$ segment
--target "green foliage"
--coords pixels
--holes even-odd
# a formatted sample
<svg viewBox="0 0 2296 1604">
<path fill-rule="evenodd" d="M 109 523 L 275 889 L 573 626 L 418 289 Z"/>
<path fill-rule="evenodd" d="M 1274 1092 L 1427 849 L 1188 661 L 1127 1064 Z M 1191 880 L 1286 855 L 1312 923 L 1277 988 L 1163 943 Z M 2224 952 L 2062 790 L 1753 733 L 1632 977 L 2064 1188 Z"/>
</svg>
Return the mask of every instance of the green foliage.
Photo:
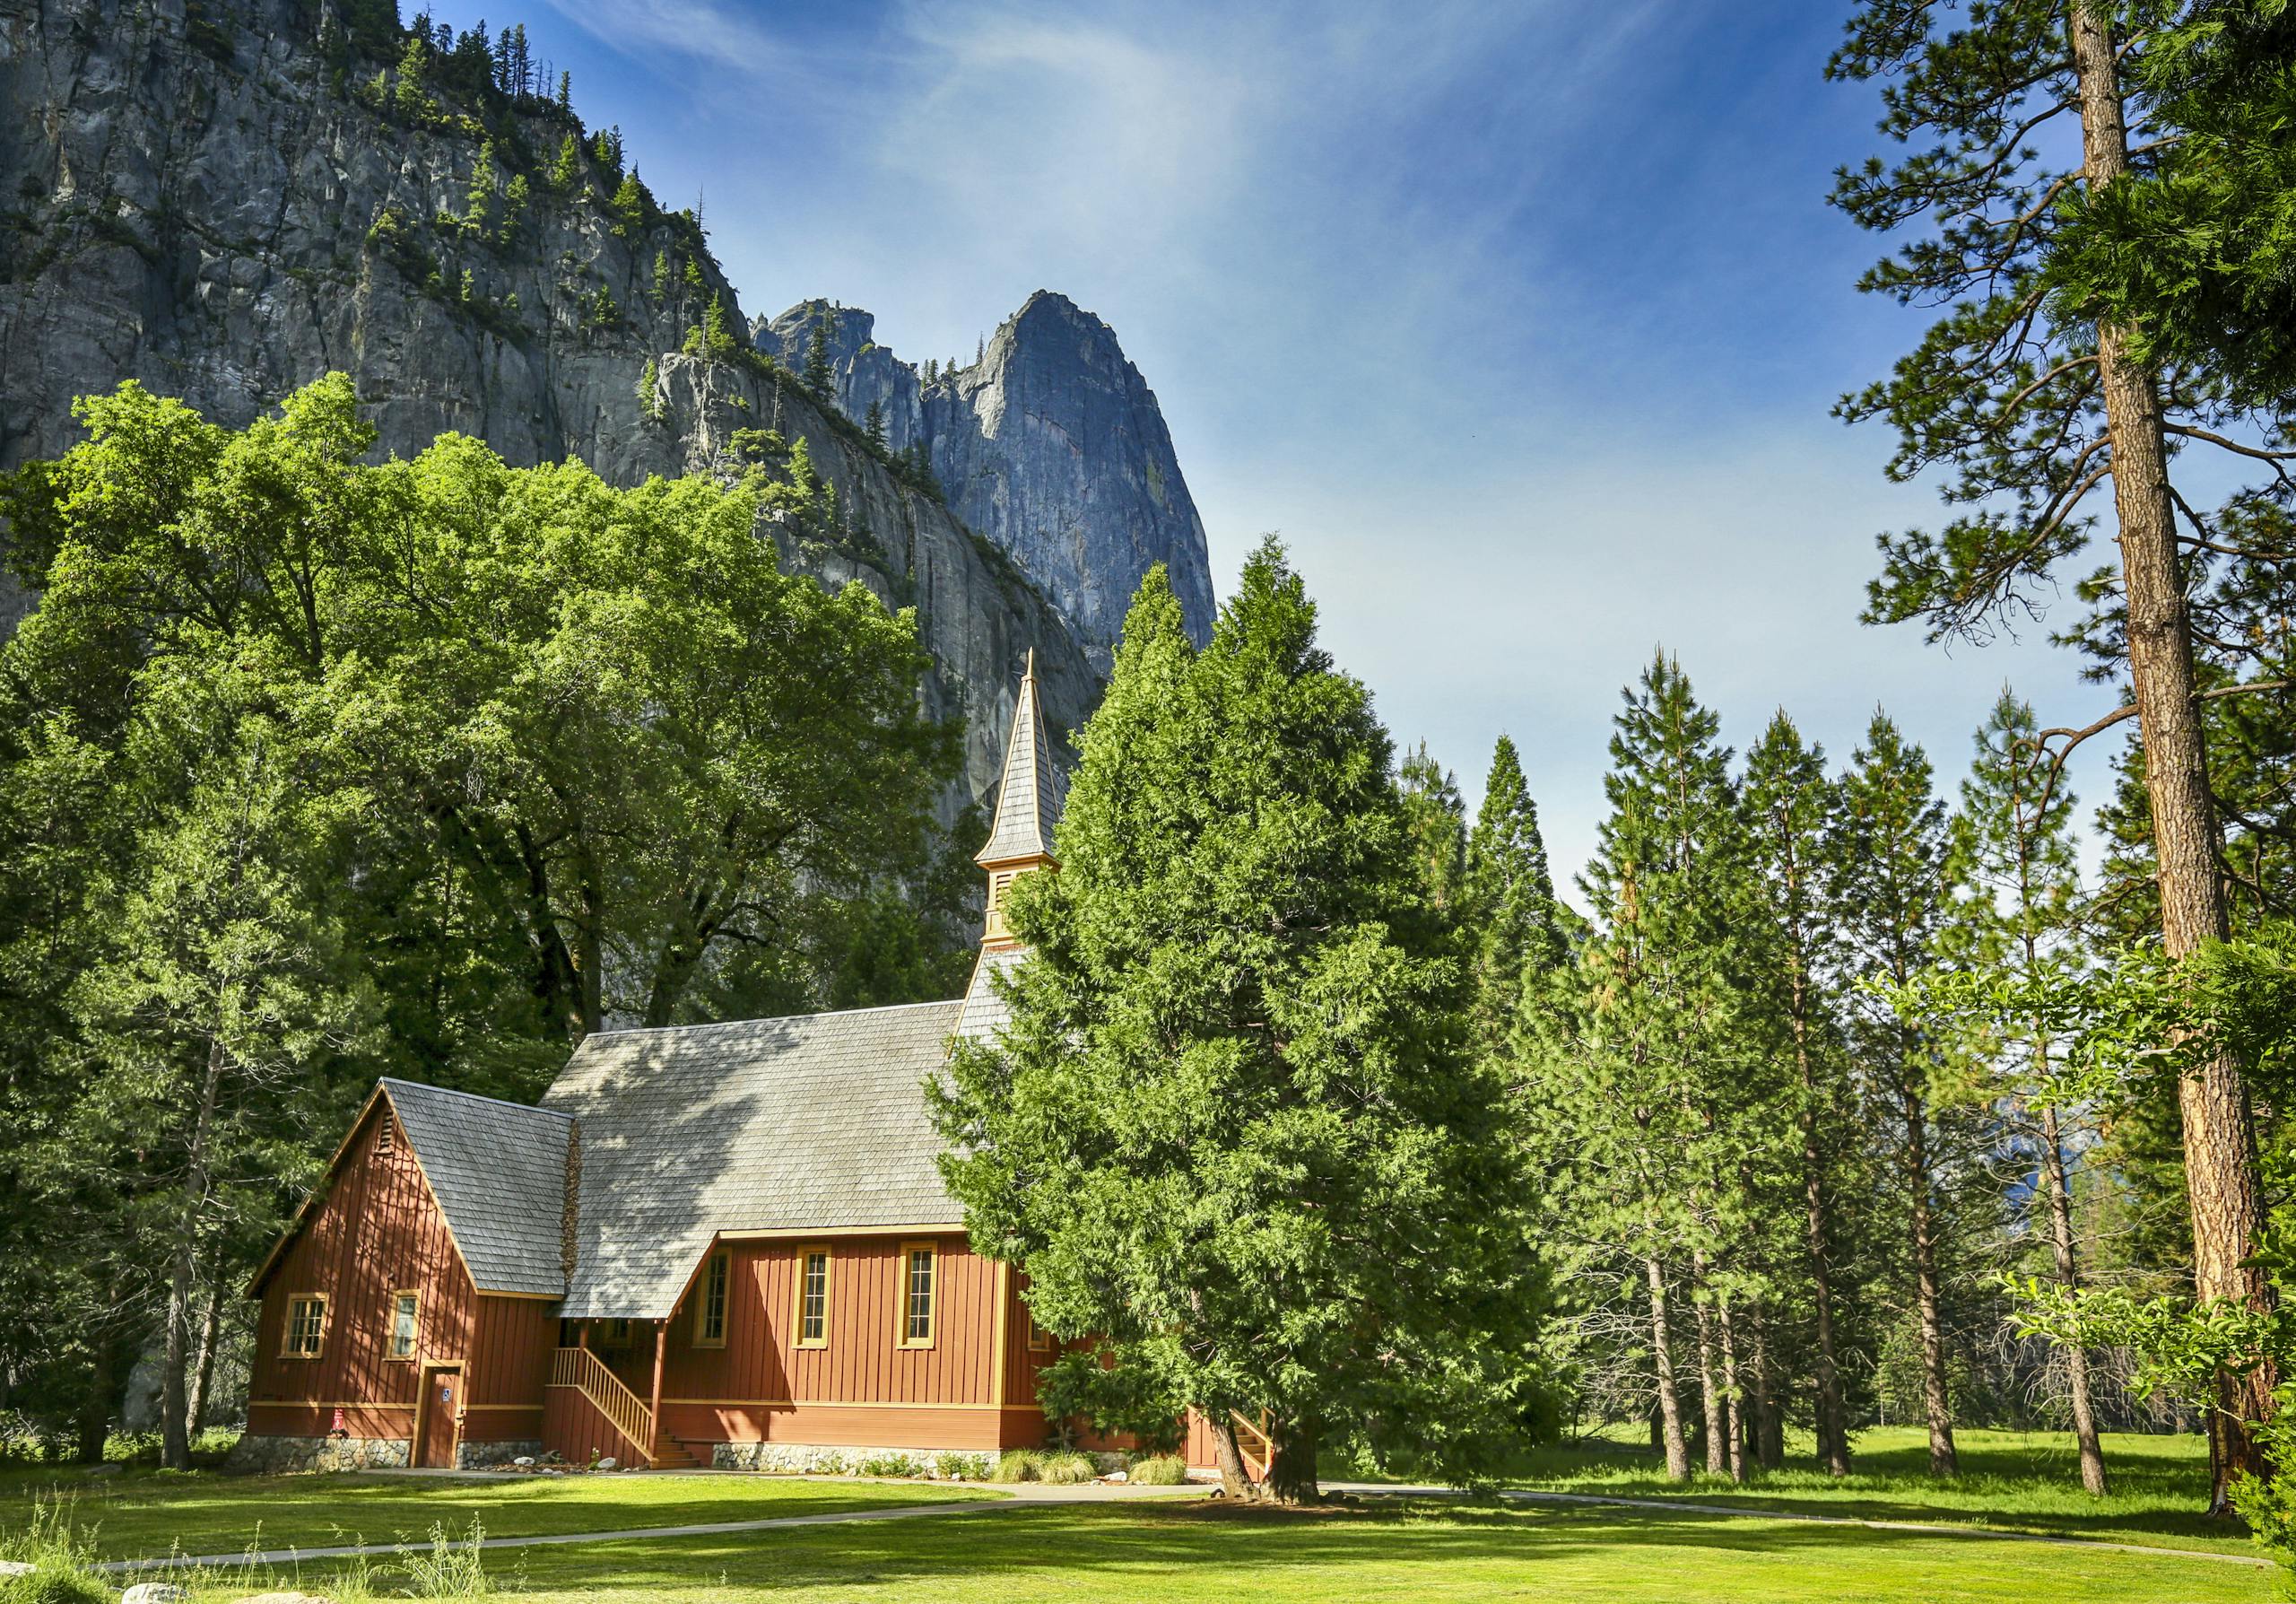
<svg viewBox="0 0 2296 1604">
<path fill-rule="evenodd" d="M 836 330 L 836 314 L 825 304 L 817 303 L 812 309 L 807 354 L 803 372 L 803 383 L 817 402 L 827 405 L 834 398 L 834 375 L 829 344 Z"/>
<path fill-rule="evenodd" d="M 713 293 L 704 310 L 703 323 L 688 331 L 683 348 L 685 354 L 715 362 L 731 361 L 735 357 L 740 346 L 729 330 L 720 295 Z"/>
<path fill-rule="evenodd" d="M 515 243 L 531 206 L 531 186 L 526 174 L 520 172 L 511 178 L 505 192 L 501 225 L 498 233 L 498 243 L 506 248 Z"/>
<path fill-rule="evenodd" d="M 1315 645 L 1315 608 L 1272 543 L 1255 554 L 1204 651 L 1191 647 L 1166 577 L 1153 570 L 1133 606 L 1108 696 L 1088 726 L 1057 844 L 1062 870 L 1022 879 L 1010 914 L 1031 954 L 1009 977 L 1012 1024 L 996 1042 L 961 1044 L 936 1106 L 952 1150 L 943 1164 L 979 1250 L 1024 1268 L 1037 1319 L 1060 1335 L 1100 1334 L 1121 1365 L 1148 1370 L 1153 1386 L 1223 1422 L 1231 1410 L 1273 1410 L 1298 1491 L 1312 1485 L 1314 1443 L 1353 1436 L 1419 1444 L 1439 1473 L 1473 1480 L 1513 1441 L 1514 1417 L 1541 1384 L 1532 1356 L 1544 1290 L 1498 1074 L 1463 1053 L 1461 976 L 1416 867 L 1386 737 L 1362 689 Z"/>
<path fill-rule="evenodd" d="M 1486 1051 L 1501 1046 L 1521 1013 L 1528 987 L 1560 970 L 1569 961 L 1570 915 L 1555 894 L 1543 835 L 1513 742 L 1503 734 L 1497 739 L 1478 816 L 1466 841 L 1464 862 L 1465 922 L 1472 938 L 1474 1037 Z"/>
<path fill-rule="evenodd" d="M 1131 1436 L 1153 1451 L 1167 1451 L 1180 1445 L 1187 1399 L 1174 1392 L 1170 1378 L 1155 1362 L 1154 1354 L 1126 1354 L 1111 1344 L 1087 1338 L 1065 1346 L 1057 1359 L 1038 1372 L 1038 1386 L 1048 1422 L 1085 1421 L 1105 1434 Z"/>
<path fill-rule="evenodd" d="M 410 35 L 399 61 L 393 94 L 393 110 L 401 120 L 418 126 L 428 126 L 441 117 L 440 108 L 422 86 L 430 67 L 430 52 L 424 40 L 418 35 Z"/>
<path fill-rule="evenodd" d="M 489 139 L 482 143 L 474 165 L 466 194 L 466 209 L 463 221 L 465 229 L 474 234 L 485 231 L 499 180 L 492 141 Z"/>
<path fill-rule="evenodd" d="M 619 237 L 634 237 L 648 226 L 655 213 L 653 198 L 634 170 L 622 179 L 613 197 L 611 206 L 616 220 L 611 231 Z"/>
<path fill-rule="evenodd" d="M 909 1454 L 900 1452 L 883 1452 L 872 1455 L 860 1460 L 856 1468 L 856 1474 L 866 1477 L 908 1478 L 924 1476 L 927 1468 L 926 1461 Z"/>
<path fill-rule="evenodd" d="M 4 484 L 13 554 L 41 599 L 0 655 L 0 1189 L 24 1204 L 0 1225 L 5 1338 L 38 1307 L 39 1362 L 83 1373 L 183 1315 L 162 1307 L 187 1251 L 204 1285 L 242 1278 L 377 1071 L 523 1097 L 608 1013 L 663 1024 L 824 999 L 831 962 L 811 941 L 931 862 L 930 802 L 956 762 L 952 735 L 918 713 L 916 623 L 868 595 L 780 573 L 755 529 L 760 494 L 689 480 L 614 490 L 577 462 L 514 470 L 479 442 L 448 435 L 412 460 L 366 461 L 373 439 L 347 377 L 314 384 L 241 432 L 130 385 L 80 405 L 89 438 L 57 462 L 29 465 Z M 30 1390 L 34 1363 L 12 1347 L 12 1386 Z"/>
<path fill-rule="evenodd" d="M 649 423 L 660 423 L 665 414 L 665 403 L 660 392 L 658 363 L 649 357 L 645 363 L 636 385 L 636 391 L 641 415 Z"/>
<path fill-rule="evenodd" d="M 0 1604 L 111 1604 L 115 1592 L 96 1568 L 99 1559 L 91 1534 L 76 1523 L 71 1504 L 58 1497 L 35 1500 L 24 1526 L 0 1541 L 0 1558 L 34 1567 L 29 1573 L 0 1576 Z"/>
<path fill-rule="evenodd" d="M 582 155 L 577 137 L 570 133 L 563 137 L 549 176 L 549 182 L 553 188 L 562 193 L 570 193 L 580 181 Z"/>
<path fill-rule="evenodd" d="M 652 267 L 652 273 L 648 292 L 649 300 L 658 308 L 664 303 L 667 287 L 673 278 L 666 248 L 657 250 Z"/>
<path fill-rule="evenodd" d="M 1423 740 L 1399 765 L 1397 780 L 1408 829 L 1426 893 L 1434 905 L 1456 915 L 1465 882 L 1467 833 L 1463 805 L 1454 776 L 1431 757 Z"/>
</svg>

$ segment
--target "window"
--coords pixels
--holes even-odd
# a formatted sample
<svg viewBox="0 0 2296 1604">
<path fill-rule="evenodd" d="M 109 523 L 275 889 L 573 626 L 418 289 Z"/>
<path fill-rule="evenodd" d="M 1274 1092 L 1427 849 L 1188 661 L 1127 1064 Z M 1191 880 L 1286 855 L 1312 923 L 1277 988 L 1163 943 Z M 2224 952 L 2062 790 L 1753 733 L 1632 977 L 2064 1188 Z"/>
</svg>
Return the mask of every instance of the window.
<svg viewBox="0 0 2296 1604">
<path fill-rule="evenodd" d="M 631 1320 L 625 1317 L 608 1320 L 604 1345 L 611 1347 L 626 1347 L 631 1344 Z"/>
<path fill-rule="evenodd" d="M 392 1360 L 408 1360 L 415 1357 L 418 1343 L 419 1294 L 415 1291 L 404 1290 L 392 1294 L 392 1312 L 387 1356 Z"/>
<path fill-rule="evenodd" d="M 902 1251 L 904 1291 L 900 1345 L 910 1348 L 933 1346 L 936 1268 L 936 1249 L 930 1243 L 905 1243 Z"/>
<path fill-rule="evenodd" d="M 1022 1317 L 1025 1323 L 1026 1347 L 1031 1352 L 1050 1352 L 1054 1345 L 1053 1337 L 1034 1320 L 1033 1312 L 1024 1308 Z"/>
<path fill-rule="evenodd" d="M 396 1124 L 387 1109 L 378 1122 L 378 1131 L 376 1140 L 376 1151 L 379 1156 L 389 1157 L 395 1153 L 396 1140 Z"/>
<path fill-rule="evenodd" d="M 712 1254 L 703 1271 L 693 1340 L 697 1347 L 724 1347 L 726 1337 L 729 1266 L 726 1253 Z"/>
<path fill-rule="evenodd" d="M 290 1300 L 283 1356 L 300 1359 L 316 1358 L 322 1354 L 326 1327 L 326 1299 L 324 1295 L 313 1294 L 295 1296 Z"/>
<path fill-rule="evenodd" d="M 799 1255 L 796 1317 L 796 1346 L 803 1347 L 826 1347 L 831 1264 L 831 1251 L 825 1247 L 803 1250 Z"/>
</svg>

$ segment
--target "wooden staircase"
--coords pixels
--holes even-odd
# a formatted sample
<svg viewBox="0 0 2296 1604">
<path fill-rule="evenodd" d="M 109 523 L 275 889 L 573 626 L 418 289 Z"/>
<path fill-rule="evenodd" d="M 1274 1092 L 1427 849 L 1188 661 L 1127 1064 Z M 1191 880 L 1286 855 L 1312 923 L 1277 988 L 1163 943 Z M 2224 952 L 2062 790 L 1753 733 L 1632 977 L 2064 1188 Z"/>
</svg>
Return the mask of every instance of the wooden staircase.
<svg viewBox="0 0 2296 1604">
<path fill-rule="evenodd" d="M 557 1348 L 548 1386 L 573 1388 L 632 1446 L 637 1456 L 650 1464 L 659 1462 L 658 1456 L 649 1455 L 647 1449 L 653 1437 L 653 1412 L 592 1351 L 577 1347 Z"/>
<path fill-rule="evenodd" d="M 711 1460 L 713 1444 L 664 1433 L 651 1463 L 651 1469 L 673 1470 L 708 1469 Z"/>
</svg>

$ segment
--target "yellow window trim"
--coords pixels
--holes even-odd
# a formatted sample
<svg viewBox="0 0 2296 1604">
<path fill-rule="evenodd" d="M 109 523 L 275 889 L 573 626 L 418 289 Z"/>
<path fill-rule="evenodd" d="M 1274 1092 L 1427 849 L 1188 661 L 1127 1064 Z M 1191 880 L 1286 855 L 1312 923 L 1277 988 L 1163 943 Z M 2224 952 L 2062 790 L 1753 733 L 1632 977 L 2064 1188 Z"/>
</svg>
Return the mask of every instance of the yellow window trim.
<svg viewBox="0 0 2296 1604">
<path fill-rule="evenodd" d="M 831 1244 L 820 1243 L 797 1248 L 795 1261 L 793 1318 L 791 1328 L 793 1347 L 819 1350 L 829 1346 L 830 1317 L 834 1273 L 834 1254 Z M 822 1257 L 823 1276 L 821 1336 L 808 1338 L 804 1334 L 805 1299 L 808 1262 L 816 1253 Z"/>
<path fill-rule="evenodd" d="M 726 1347 L 726 1330 L 730 1322 L 731 1286 L 729 1256 L 721 1251 L 709 1255 L 696 1286 L 691 1344 L 696 1348 L 718 1349 Z M 713 1279 L 718 1279 L 719 1329 L 714 1337 L 708 1334 L 708 1322 Z"/>
<path fill-rule="evenodd" d="M 317 1360 L 323 1357 L 329 1328 L 329 1295 L 313 1291 L 290 1295 L 287 1303 L 279 1355 L 283 1358 L 304 1361 Z M 317 1305 L 317 1340 L 316 1346 L 307 1352 L 296 1347 L 296 1312 L 298 1305 L 308 1303 Z"/>
<path fill-rule="evenodd" d="M 904 1349 L 930 1349 L 936 1346 L 940 1285 L 937 1242 L 911 1240 L 900 1243 L 895 1333 L 898 1347 Z M 914 1254 L 921 1252 L 931 1256 L 931 1282 L 926 1308 L 926 1334 L 919 1339 L 909 1336 L 909 1309 Z"/>
<path fill-rule="evenodd" d="M 1026 1334 L 1026 1347 L 1032 1352 L 1051 1352 L 1053 1346 L 1052 1335 L 1035 1321 L 1032 1311 L 1027 1310 L 1024 1304 L 1023 1309 Z"/>
<path fill-rule="evenodd" d="M 412 1363 L 419 1356 L 421 1343 L 421 1295 L 418 1288 L 396 1288 L 389 1295 L 384 1356 L 387 1362 Z M 414 1299 L 414 1312 L 410 1322 L 409 1347 L 404 1354 L 396 1351 L 398 1303 L 404 1298 Z"/>
</svg>

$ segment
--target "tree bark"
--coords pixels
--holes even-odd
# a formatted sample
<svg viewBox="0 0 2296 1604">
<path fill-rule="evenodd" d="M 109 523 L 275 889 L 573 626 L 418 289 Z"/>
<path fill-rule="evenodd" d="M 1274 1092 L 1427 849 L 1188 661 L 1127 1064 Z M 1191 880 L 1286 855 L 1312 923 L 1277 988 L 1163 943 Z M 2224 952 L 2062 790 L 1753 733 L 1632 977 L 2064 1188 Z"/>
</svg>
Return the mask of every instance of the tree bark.
<svg viewBox="0 0 2296 1604">
<path fill-rule="evenodd" d="M 2077 1291 L 2080 1284 L 2073 1227 L 2067 1172 L 2065 1162 L 2057 1112 L 2053 1105 L 2043 1110 L 2043 1134 L 2046 1146 L 2044 1176 L 2050 1216 L 2053 1248 L 2059 1283 L 2069 1291 Z M 2074 1426 L 2084 1491 L 2094 1496 L 2103 1496 L 2109 1486 L 2092 1399 L 2086 1351 L 2077 1341 L 2065 1346 Z"/>
<path fill-rule="evenodd" d="M 221 1331 L 224 1293 L 220 1261 L 211 1259 L 208 1297 L 187 1414 L 188 1433 L 195 1436 L 206 1426 Z"/>
<path fill-rule="evenodd" d="M 1726 1398 L 1718 1373 L 1718 1358 L 1714 1332 L 1714 1312 L 1709 1303 L 1694 1299 L 1693 1305 L 1704 1431 L 1704 1466 L 1710 1474 L 1721 1475 L 1726 1467 L 1728 1423 Z M 1693 1276 L 1703 1279 L 1703 1256 L 1694 1256 Z"/>
<path fill-rule="evenodd" d="M 1663 1266 L 1656 1257 L 1645 1259 L 1661 1435 L 1669 1479 L 1680 1482 L 1690 1480 L 1691 1471 L 1688 1447 L 1684 1435 L 1669 1337 L 1667 1299 Z"/>
<path fill-rule="evenodd" d="M 1899 1068 L 1901 1109 L 1906 1129 L 1906 1170 L 1910 1205 L 1910 1243 L 1915 1272 L 1923 1368 L 1925 1414 L 1926 1418 L 1931 1474 L 1941 1477 L 1955 1476 L 1958 1469 L 1946 1377 L 1933 1215 L 1930 1207 L 1925 1106 L 1911 1079 L 1911 1066 L 1901 1059 Z"/>
<path fill-rule="evenodd" d="M 1824 1184 L 1825 1166 L 1818 1138 L 1817 1091 L 1808 1038 L 1808 977 L 1798 950 L 1791 966 L 1791 1024 L 1802 1095 L 1799 1114 L 1805 1236 L 1813 1297 L 1816 1351 L 1814 1360 L 1816 1449 L 1822 1469 L 1830 1476 L 1845 1477 L 1852 1472 L 1836 1349 Z"/>
<path fill-rule="evenodd" d="M 2197 710 L 2190 623 L 2177 552 L 2162 413 L 2152 374 L 2128 354 L 2128 330 L 2100 320 L 2096 337 L 2122 559 L 2131 680 L 2144 748 L 2165 953 L 2176 959 L 2230 933 L 2229 906 L 2218 861 L 2222 837 L 2208 780 L 2205 733 Z M 2241 1067 L 2221 1053 L 2191 1068 L 2179 1080 L 2179 1099 L 2194 1242 L 2196 1296 L 2263 1310 L 2273 1302 L 2268 1281 L 2251 1258 L 2263 1209 L 2253 1111 Z M 2093 195 L 2129 171 L 2129 150 L 2109 13 L 2095 0 L 2072 0 L 2069 31 L 2081 103 L 2084 183 Z M 2219 1379 L 2210 1512 L 2230 1515 L 2229 1487 L 2237 1475 L 2270 1470 L 2250 1426 L 2270 1417 L 2275 1376 L 2268 1366 Z"/>
<path fill-rule="evenodd" d="M 109 1430 L 116 1399 L 115 1337 L 107 1329 L 97 1334 L 91 1356 L 90 1371 L 76 1418 L 77 1462 L 94 1466 L 104 1461 Z"/>
<path fill-rule="evenodd" d="M 1726 1409 L 1727 1448 L 1727 1470 L 1734 1481 L 1743 1484 L 1747 1480 L 1748 1469 L 1742 1423 L 1744 1415 L 1731 1309 L 1726 1297 L 1718 1297 L 1715 1310 L 1718 1333 Z"/>
<path fill-rule="evenodd" d="M 1205 1410 L 1205 1416 L 1213 1438 L 1215 1463 L 1220 1474 L 1222 1494 L 1232 1501 L 1248 1501 L 1257 1497 L 1257 1492 L 1245 1467 L 1232 1423 L 1221 1411 Z"/>
<path fill-rule="evenodd" d="M 1271 1457 L 1265 1495 L 1274 1503 L 1285 1504 L 1313 1504 L 1321 1499 L 1317 1462 L 1318 1433 L 1311 1423 L 1286 1421 L 1271 1417 L 1267 1430 L 1271 1440 Z"/>
<path fill-rule="evenodd" d="M 210 1191 L 208 1142 L 229 1053 L 221 1038 L 211 1035 L 201 1093 L 187 1149 L 169 1283 L 161 1379 L 162 1461 L 170 1469 L 190 1469 L 187 1376 L 198 1237 L 197 1225 Z"/>
</svg>

